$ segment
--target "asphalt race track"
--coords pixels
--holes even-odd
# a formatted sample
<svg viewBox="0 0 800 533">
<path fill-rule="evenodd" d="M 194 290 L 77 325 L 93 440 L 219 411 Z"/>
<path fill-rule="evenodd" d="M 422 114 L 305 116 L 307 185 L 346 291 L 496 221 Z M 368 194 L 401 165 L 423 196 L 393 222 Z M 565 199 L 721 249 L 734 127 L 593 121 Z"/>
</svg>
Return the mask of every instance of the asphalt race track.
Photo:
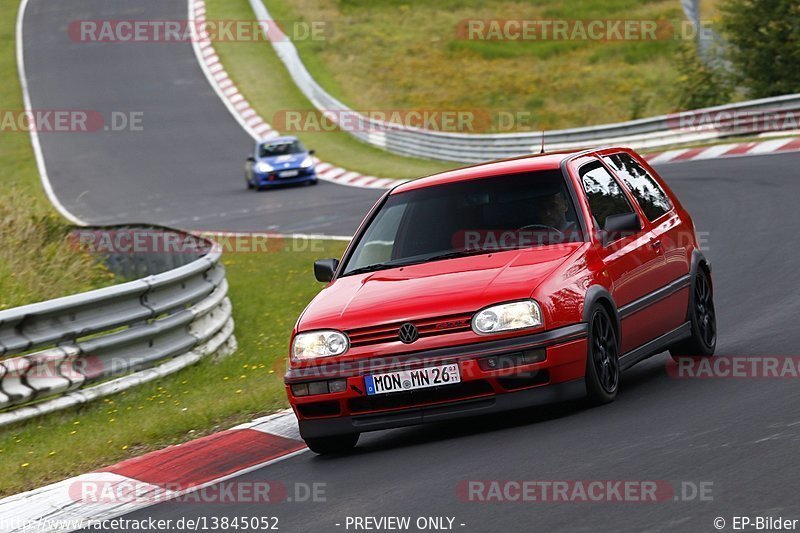
<svg viewBox="0 0 800 533">
<path fill-rule="evenodd" d="M 69 22 L 82 19 L 139 20 L 186 20 L 186 1 L 147 0 L 132 2 L 97 0 L 72 0 L 57 2 L 32 0 L 27 8 L 23 29 L 26 72 L 33 109 L 67 109 L 100 111 L 109 121 L 112 113 L 140 113 L 142 131 L 100 131 L 89 133 L 40 133 L 46 166 L 56 196 L 71 213 L 87 223 L 150 222 L 190 229 L 221 231 L 273 231 L 285 233 L 353 234 L 366 207 L 380 196 L 380 190 L 338 186 L 322 182 L 312 188 L 286 188 L 255 193 L 246 189 L 243 174 L 244 159 L 251 151 L 253 141 L 237 123 L 209 85 L 188 42 L 110 43 L 73 42 L 68 32 Z"/>
<path fill-rule="evenodd" d="M 800 444 L 800 397 L 795 379 L 677 379 L 667 374 L 668 356 L 661 354 L 626 372 L 617 402 L 590 410 L 570 404 L 479 419 L 364 435 L 352 456 L 320 458 L 308 452 L 241 476 L 238 480 L 325 483 L 326 502 L 265 505 L 165 503 L 135 512 L 125 518 L 173 518 L 205 516 L 278 516 L 281 531 L 343 531 L 346 516 L 451 516 L 460 531 L 714 531 L 713 518 L 740 515 L 797 517 L 797 495 L 800 491 L 797 451 Z M 379 192 L 329 184 L 252 194 L 244 189 L 240 165 L 250 143 L 207 84 L 188 44 L 102 45 L 73 44 L 65 37 L 65 21 L 80 18 L 182 18 L 186 9 L 183 1 L 133 2 L 32 0 L 25 21 L 26 65 L 34 107 L 145 110 L 145 132 L 85 135 L 44 134 L 42 141 L 49 174 L 58 197 L 73 213 L 93 223 L 144 220 L 200 229 L 248 229 L 339 234 L 350 233 Z M 798 154 L 787 154 L 677 163 L 659 169 L 693 215 L 713 268 L 719 328 L 718 356 L 795 355 L 800 299 L 794 255 L 800 246 Z M 668 501 L 656 503 L 478 503 L 459 500 L 456 487 L 461 480 L 667 480 L 675 485 L 713 483 L 713 501 Z"/>
</svg>

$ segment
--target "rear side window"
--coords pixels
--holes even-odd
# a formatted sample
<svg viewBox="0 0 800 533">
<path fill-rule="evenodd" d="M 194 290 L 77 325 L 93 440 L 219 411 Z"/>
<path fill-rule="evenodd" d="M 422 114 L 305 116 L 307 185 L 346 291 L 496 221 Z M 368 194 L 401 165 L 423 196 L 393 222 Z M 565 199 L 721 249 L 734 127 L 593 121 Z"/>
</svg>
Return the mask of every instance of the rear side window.
<svg viewBox="0 0 800 533">
<path fill-rule="evenodd" d="M 607 216 L 632 213 L 633 209 L 618 183 L 600 162 L 584 165 L 580 170 L 580 177 L 593 215 L 600 228 L 604 228 Z"/>
<path fill-rule="evenodd" d="M 671 202 L 664 191 L 655 180 L 633 157 L 626 153 L 619 153 L 603 158 L 613 168 L 628 187 L 638 202 L 647 218 L 652 221 L 667 213 L 672 207 Z"/>
</svg>

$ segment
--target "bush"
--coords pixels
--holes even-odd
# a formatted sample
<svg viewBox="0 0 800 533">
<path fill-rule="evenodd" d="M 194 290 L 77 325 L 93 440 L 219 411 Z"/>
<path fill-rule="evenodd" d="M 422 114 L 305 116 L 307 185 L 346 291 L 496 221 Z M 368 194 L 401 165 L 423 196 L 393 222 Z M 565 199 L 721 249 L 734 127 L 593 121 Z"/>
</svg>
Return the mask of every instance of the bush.
<svg viewBox="0 0 800 533">
<path fill-rule="evenodd" d="M 724 0 L 721 6 L 721 29 L 729 44 L 728 54 L 737 76 L 737 81 L 747 90 L 750 97 L 757 98 L 800 92 L 800 17 L 800 3 L 796 0 Z"/>
<path fill-rule="evenodd" d="M 679 109 L 684 110 L 695 109 L 729 103 L 733 94 L 733 85 L 731 79 L 719 62 L 708 64 L 704 63 L 699 57 L 696 45 L 692 44 L 683 44 L 680 49 L 677 60 L 677 67 L 679 74 L 676 87 L 676 102 Z"/>
</svg>

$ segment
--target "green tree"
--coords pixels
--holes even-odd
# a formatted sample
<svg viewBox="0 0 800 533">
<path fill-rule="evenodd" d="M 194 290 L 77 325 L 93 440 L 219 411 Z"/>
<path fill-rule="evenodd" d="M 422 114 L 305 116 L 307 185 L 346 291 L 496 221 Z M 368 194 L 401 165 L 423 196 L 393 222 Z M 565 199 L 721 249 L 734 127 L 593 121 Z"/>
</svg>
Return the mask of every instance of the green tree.
<svg viewBox="0 0 800 533">
<path fill-rule="evenodd" d="M 757 98 L 800 92 L 800 2 L 796 0 L 724 0 L 721 6 L 721 27 L 725 38 L 729 44 L 728 54 L 738 81 L 748 92 L 749 96 Z"/>
</svg>

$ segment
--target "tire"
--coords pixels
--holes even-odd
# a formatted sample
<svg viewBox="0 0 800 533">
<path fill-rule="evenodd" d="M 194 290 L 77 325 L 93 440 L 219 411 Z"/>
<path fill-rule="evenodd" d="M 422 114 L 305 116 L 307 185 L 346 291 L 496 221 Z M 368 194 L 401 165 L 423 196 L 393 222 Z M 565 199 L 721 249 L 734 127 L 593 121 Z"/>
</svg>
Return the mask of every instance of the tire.
<svg viewBox="0 0 800 533">
<path fill-rule="evenodd" d="M 715 351 L 717 338 L 716 315 L 713 298 L 713 292 L 709 275 L 702 267 L 698 272 L 694 281 L 690 298 L 688 315 L 691 326 L 691 337 L 677 344 L 670 348 L 670 353 L 675 360 L 690 356 L 711 357 Z"/>
<path fill-rule="evenodd" d="M 255 187 L 251 179 L 251 175 L 250 170 L 246 165 L 244 173 L 244 176 L 247 186 L 248 189 L 251 190 Z"/>
<path fill-rule="evenodd" d="M 304 439 L 306 444 L 311 451 L 320 455 L 343 454 L 351 451 L 356 445 L 359 439 L 360 434 L 356 433 L 355 434 L 339 435 L 328 437 L 310 438 Z"/>
<path fill-rule="evenodd" d="M 585 379 L 587 392 L 587 400 L 590 405 L 599 405 L 611 402 L 616 398 L 620 380 L 620 371 L 617 335 L 610 317 L 605 308 L 598 305 L 592 311 L 590 315 Z"/>
</svg>

